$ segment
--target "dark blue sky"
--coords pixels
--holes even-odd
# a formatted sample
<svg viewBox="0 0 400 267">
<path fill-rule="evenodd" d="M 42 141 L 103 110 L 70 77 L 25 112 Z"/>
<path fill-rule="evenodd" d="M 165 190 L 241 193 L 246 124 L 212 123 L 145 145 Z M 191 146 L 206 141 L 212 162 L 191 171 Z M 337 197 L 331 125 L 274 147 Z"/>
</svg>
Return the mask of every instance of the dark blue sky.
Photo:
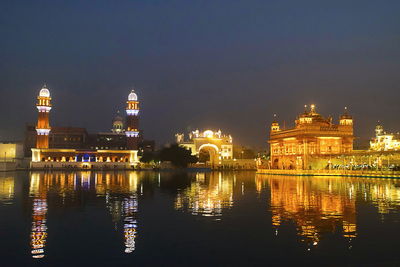
<svg viewBox="0 0 400 267">
<path fill-rule="evenodd" d="M 147 137 L 161 143 L 173 140 L 174 133 L 189 128 L 219 128 L 233 135 L 235 140 L 247 145 L 264 146 L 273 113 L 290 125 L 298 113 L 302 112 L 304 104 L 315 103 L 322 114 L 337 117 L 346 105 L 355 117 L 356 135 L 363 139 L 371 137 L 377 120 L 381 120 L 388 130 L 400 131 L 400 0 L 372 1 L 283 1 L 237 1 L 233 0 L 209 1 L 132 1 L 30 1 L 2 0 L 0 4 L 0 139 L 21 139 L 25 122 L 34 123 L 36 119 L 35 98 L 45 80 L 52 93 L 54 107 L 51 114 L 51 125 L 87 127 L 89 131 L 108 131 L 115 112 L 124 108 L 126 98 L 133 85 L 136 89 L 142 104 L 141 127 Z"/>
</svg>

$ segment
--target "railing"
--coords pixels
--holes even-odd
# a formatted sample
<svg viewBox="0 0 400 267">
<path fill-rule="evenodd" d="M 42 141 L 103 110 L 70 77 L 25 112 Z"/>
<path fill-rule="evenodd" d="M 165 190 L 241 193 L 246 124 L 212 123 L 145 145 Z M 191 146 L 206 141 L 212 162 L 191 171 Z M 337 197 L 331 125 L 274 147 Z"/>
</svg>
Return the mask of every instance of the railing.
<svg viewBox="0 0 400 267">
<path fill-rule="evenodd" d="M 266 169 L 260 168 L 256 170 L 259 173 L 271 174 L 286 175 L 312 176 L 345 176 L 368 177 L 396 177 L 400 178 L 400 171 L 382 171 L 360 170 L 293 170 L 271 169 Z"/>
</svg>

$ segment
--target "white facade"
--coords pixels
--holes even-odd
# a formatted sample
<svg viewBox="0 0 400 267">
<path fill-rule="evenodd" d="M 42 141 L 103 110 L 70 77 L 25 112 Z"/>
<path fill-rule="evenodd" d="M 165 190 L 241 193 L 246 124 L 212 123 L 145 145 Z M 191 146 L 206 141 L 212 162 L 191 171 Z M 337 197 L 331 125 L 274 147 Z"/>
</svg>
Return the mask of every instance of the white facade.
<svg viewBox="0 0 400 267">
<path fill-rule="evenodd" d="M 376 131 L 376 137 L 371 140 L 370 143 L 370 150 L 377 151 L 392 151 L 400 150 L 400 139 L 398 135 L 393 134 L 389 134 L 383 131 L 383 127 L 379 124 L 376 128 L 375 133 Z"/>
</svg>

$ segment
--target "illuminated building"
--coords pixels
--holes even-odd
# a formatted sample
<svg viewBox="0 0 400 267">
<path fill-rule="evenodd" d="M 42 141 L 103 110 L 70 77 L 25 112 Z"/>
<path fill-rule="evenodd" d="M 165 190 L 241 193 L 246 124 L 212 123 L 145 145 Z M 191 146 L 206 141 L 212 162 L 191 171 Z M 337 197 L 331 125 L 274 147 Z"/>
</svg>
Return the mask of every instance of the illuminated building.
<svg viewBox="0 0 400 267">
<path fill-rule="evenodd" d="M 18 168 L 22 167 L 25 165 L 23 149 L 23 144 L 18 142 L 0 142 L 0 171 L 10 170 L 14 170 Z"/>
<path fill-rule="evenodd" d="M 221 163 L 228 160 L 233 160 L 233 146 L 232 139 L 231 135 L 223 135 L 221 131 L 222 130 L 216 131 L 207 130 L 203 132 L 197 130 L 190 133 L 189 132 L 188 139 L 185 139 L 185 135 L 183 133 L 179 133 L 175 135 L 177 143 L 181 146 L 186 148 L 191 151 L 192 155 L 198 156 L 201 160 L 202 153 L 205 153 L 210 157 L 206 159 L 213 165 L 223 164 Z"/>
<path fill-rule="evenodd" d="M 310 110 L 305 109 L 304 113 L 300 114 L 295 121 L 295 127 L 287 129 L 282 129 L 277 121 L 274 121 L 271 126 L 269 139 L 271 160 L 270 165 L 272 169 L 316 169 L 325 168 L 330 157 L 342 154 L 353 152 L 353 142 L 354 138 L 353 131 L 353 118 L 348 114 L 346 109 L 339 119 L 339 124 L 334 124 L 331 117 L 325 118 L 316 112 L 315 105 L 311 105 Z"/>
<path fill-rule="evenodd" d="M 382 125 L 377 125 L 375 129 L 376 136 L 370 142 L 370 150 L 375 151 L 395 151 L 400 150 L 400 134 L 389 134 L 385 132 Z"/>
<path fill-rule="evenodd" d="M 36 147 L 31 149 L 32 155 L 31 168 L 117 168 L 131 168 L 138 164 L 138 146 L 139 136 L 138 123 L 139 103 L 136 93 L 131 92 L 128 97 L 126 130 L 124 132 L 122 118 L 116 118 L 113 122 L 113 129 L 111 133 L 107 134 L 98 134 L 94 143 L 87 141 L 87 134 L 85 130 L 81 131 L 69 131 L 70 128 L 65 128 L 60 136 L 64 139 L 58 147 L 49 147 L 49 135 L 51 131 L 49 120 L 49 113 L 52 107 L 50 102 L 51 98 L 49 89 L 43 87 L 39 93 L 37 106 L 39 114 L 36 130 Z M 85 144 L 93 144 L 90 148 Z M 65 147 L 60 147 L 64 141 Z M 56 138 L 57 134 L 52 136 Z"/>
</svg>

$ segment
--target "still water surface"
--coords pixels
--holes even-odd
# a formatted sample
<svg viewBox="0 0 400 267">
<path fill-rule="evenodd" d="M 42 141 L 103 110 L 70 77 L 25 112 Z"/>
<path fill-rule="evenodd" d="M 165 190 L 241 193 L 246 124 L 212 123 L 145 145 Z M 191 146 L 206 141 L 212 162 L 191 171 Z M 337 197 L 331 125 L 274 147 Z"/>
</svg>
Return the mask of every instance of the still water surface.
<svg viewBox="0 0 400 267">
<path fill-rule="evenodd" d="M 400 180 L 390 179 L 378 179 L 278 176 L 258 175 L 253 172 L 174 173 L 170 172 L 16 172 L 12 173 L 0 173 L 0 246 L 1 266 L 72 266 L 113 266 L 156 265 L 167 266 L 186 265 L 231 266 L 308 264 L 329 266 L 344 265 L 400 265 L 399 243 L 400 239 Z"/>
</svg>

